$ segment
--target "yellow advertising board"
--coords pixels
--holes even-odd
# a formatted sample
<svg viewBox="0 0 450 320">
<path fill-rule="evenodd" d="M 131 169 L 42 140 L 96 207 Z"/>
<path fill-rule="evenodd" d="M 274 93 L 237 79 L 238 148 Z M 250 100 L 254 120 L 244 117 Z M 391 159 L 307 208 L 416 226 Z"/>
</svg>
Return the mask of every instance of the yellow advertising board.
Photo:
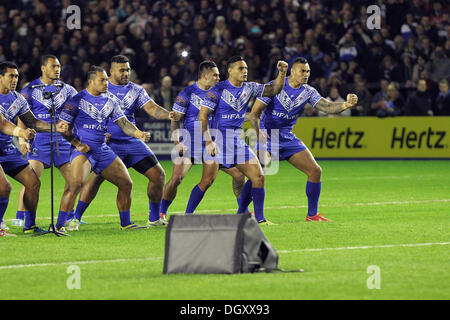
<svg viewBox="0 0 450 320">
<path fill-rule="evenodd" d="M 450 117 L 390 117 L 386 118 L 368 117 L 337 117 L 333 118 L 319 117 L 301 117 L 293 129 L 294 134 L 304 142 L 316 158 L 398 158 L 435 159 L 450 159 Z"/>
</svg>

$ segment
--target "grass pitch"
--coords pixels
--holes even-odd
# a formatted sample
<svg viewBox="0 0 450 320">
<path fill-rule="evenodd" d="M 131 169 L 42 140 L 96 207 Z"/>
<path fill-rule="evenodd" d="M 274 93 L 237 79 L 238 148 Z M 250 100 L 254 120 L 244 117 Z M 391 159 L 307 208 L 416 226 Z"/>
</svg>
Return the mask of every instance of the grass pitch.
<svg viewBox="0 0 450 320">
<path fill-rule="evenodd" d="M 15 217 L 19 184 L 12 180 L 13 190 L 5 219 L 11 231 L 19 236 L 0 239 L 0 273 L 3 299 L 117 299 L 258 300 L 262 299 L 289 300 L 316 299 L 450 299 L 449 253 L 450 237 L 450 161 L 318 161 L 323 169 L 323 182 L 319 211 L 333 222 L 304 223 L 307 207 L 305 191 L 306 176 L 285 162 L 281 162 L 279 173 L 266 178 L 265 216 L 276 226 L 263 226 L 263 231 L 279 253 L 279 267 L 288 270 L 303 268 L 303 273 L 244 274 L 234 275 L 162 275 L 166 227 L 158 227 L 145 230 L 119 231 L 119 218 L 115 202 L 116 188 L 105 181 L 96 198 L 83 216 L 88 225 L 82 225 L 79 232 L 71 232 L 69 237 L 58 238 L 51 234 L 38 237 L 23 235 L 21 229 L 11 226 L 10 219 Z M 234 213 L 237 205 L 232 192 L 231 178 L 224 173 L 220 173 L 198 208 L 197 214 Z M 144 225 L 148 219 L 147 180 L 131 169 L 133 182 L 132 221 Z M 194 166 L 179 188 L 177 197 L 169 209 L 169 214 L 183 214 L 191 189 L 200 180 L 201 166 Z M 47 228 L 50 221 L 50 173 L 47 169 L 43 176 L 37 219 L 39 227 Z M 62 176 L 55 170 L 55 215 L 57 215 L 63 184 Z M 79 269 L 80 289 L 69 289 L 72 266 Z M 168 179 L 172 170 L 171 162 L 162 161 Z M 374 269 L 378 270 L 378 289 L 368 289 L 374 285 Z"/>
</svg>

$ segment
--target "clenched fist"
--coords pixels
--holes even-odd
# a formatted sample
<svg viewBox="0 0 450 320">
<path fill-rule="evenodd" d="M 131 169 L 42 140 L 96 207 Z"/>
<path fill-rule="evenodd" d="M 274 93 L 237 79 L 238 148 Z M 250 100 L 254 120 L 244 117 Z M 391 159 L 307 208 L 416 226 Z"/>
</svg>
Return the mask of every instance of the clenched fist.
<svg viewBox="0 0 450 320">
<path fill-rule="evenodd" d="M 177 112 L 172 111 L 170 112 L 169 113 L 169 120 L 178 121 L 181 119 L 181 114 Z"/>
<path fill-rule="evenodd" d="M 286 73 L 288 68 L 288 63 L 282 60 L 279 60 L 277 64 L 277 68 L 279 72 Z"/>
<path fill-rule="evenodd" d="M 137 138 L 143 141 L 144 142 L 148 142 L 150 139 L 150 134 L 149 132 L 145 132 L 138 130 L 137 130 L 134 135 Z"/>
<path fill-rule="evenodd" d="M 349 108 L 350 108 L 357 104 L 358 100 L 358 99 L 357 95 L 353 94 L 348 94 L 347 96 L 346 107 Z"/>
<path fill-rule="evenodd" d="M 35 138 L 36 132 L 34 129 L 26 128 L 28 129 L 22 129 L 19 134 L 19 137 L 24 139 L 26 140 L 30 140 Z"/>
</svg>

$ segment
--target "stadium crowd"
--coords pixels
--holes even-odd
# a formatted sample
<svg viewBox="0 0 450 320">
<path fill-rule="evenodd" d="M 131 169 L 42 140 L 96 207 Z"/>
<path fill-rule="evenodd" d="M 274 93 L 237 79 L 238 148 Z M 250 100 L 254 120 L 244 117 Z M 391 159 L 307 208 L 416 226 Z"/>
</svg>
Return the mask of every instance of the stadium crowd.
<svg viewBox="0 0 450 320">
<path fill-rule="evenodd" d="M 249 81 L 266 82 L 275 78 L 277 73 L 276 62 L 282 58 L 289 63 L 299 56 L 308 59 L 311 69 L 310 84 L 331 101 L 341 101 L 350 92 L 357 93 L 359 100 L 358 106 L 343 112 L 342 116 L 450 115 L 450 24 L 449 11 L 446 1 L 416 0 L 362 1 L 341 1 L 321 0 L 309 1 L 287 0 L 204 0 L 199 1 L 171 0 L 148 1 L 144 0 L 70 0 L 54 1 L 32 0 L 3 0 L 0 4 L 0 61 L 9 60 L 18 64 L 21 77 L 18 90 L 40 75 L 40 56 L 47 53 L 59 56 L 62 66 L 61 78 L 79 91 L 84 90 L 90 65 L 99 65 L 109 70 L 108 62 L 113 55 L 122 54 L 130 58 L 133 68 L 131 80 L 143 86 L 159 105 L 171 110 L 175 98 L 180 89 L 196 79 L 198 64 L 207 58 L 216 62 L 224 79 L 227 58 L 234 55 L 242 55 L 249 66 Z M 81 28 L 72 30 L 67 27 L 69 5 L 78 5 L 81 9 Z M 369 30 L 366 23 L 371 14 L 367 12 L 367 5 L 377 4 L 381 14 L 380 29 Z M 304 116 L 324 116 L 319 111 L 305 107 Z"/>
</svg>

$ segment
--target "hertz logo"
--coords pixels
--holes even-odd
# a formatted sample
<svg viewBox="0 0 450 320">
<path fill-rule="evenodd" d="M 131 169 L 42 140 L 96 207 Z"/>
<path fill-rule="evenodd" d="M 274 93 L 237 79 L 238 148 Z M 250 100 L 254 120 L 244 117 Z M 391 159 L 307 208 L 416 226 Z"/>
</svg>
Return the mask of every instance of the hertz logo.
<svg viewBox="0 0 450 320">
<path fill-rule="evenodd" d="M 414 131 L 409 131 L 407 132 L 405 126 L 397 132 L 397 128 L 394 128 L 393 131 L 391 143 L 391 149 L 398 147 L 402 149 L 405 145 L 407 149 L 421 148 L 426 145 L 428 149 L 444 149 L 442 142 L 446 135 L 446 131 L 433 131 L 431 127 L 430 127 L 425 131 L 418 132 Z"/>
<path fill-rule="evenodd" d="M 319 146 L 317 147 L 321 149 L 325 147 L 331 149 L 344 147 L 350 149 L 360 149 L 363 147 L 361 141 L 364 136 L 364 131 L 352 131 L 349 127 L 344 131 L 337 132 L 331 131 L 326 132 L 326 130 L 324 127 L 320 132 L 314 127 L 311 148 L 315 148 L 316 142 Z"/>
</svg>

